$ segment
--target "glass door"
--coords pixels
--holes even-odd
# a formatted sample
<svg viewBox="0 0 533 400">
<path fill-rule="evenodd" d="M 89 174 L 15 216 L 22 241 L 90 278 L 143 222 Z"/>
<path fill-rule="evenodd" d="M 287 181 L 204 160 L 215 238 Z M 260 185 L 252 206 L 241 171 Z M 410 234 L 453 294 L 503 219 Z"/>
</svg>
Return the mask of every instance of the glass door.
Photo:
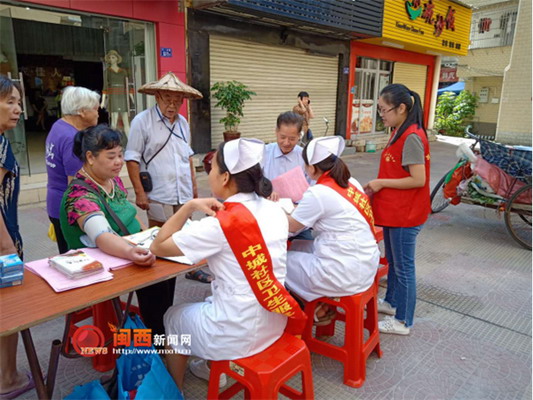
<svg viewBox="0 0 533 400">
<path fill-rule="evenodd" d="M 129 134 L 130 121 L 134 118 L 137 113 L 152 105 L 147 103 L 151 97 L 137 92 L 138 88 L 147 82 L 147 77 L 155 76 L 155 64 L 145 55 L 154 53 L 155 49 L 153 45 L 155 41 L 152 35 L 153 29 L 147 24 L 141 22 L 123 21 L 107 19 L 107 26 L 103 26 L 104 36 L 103 74 L 104 78 L 103 92 L 103 103 L 109 113 L 110 125 L 115 128 Z"/>
<path fill-rule="evenodd" d="M 377 112 L 377 105 L 380 91 L 391 82 L 392 62 L 362 57 L 357 57 L 356 66 L 356 83 L 353 97 L 351 131 L 352 139 L 355 139 L 355 135 L 361 134 L 382 133 L 385 129 L 381 117 Z"/>
<path fill-rule="evenodd" d="M 5 135 L 9 140 L 16 158 L 20 166 L 21 174 L 28 174 L 30 173 L 24 121 L 28 118 L 26 104 L 27 104 L 24 92 L 24 82 L 22 73 L 18 71 L 16 45 L 10 8 L 2 8 L 0 11 L 0 72 L 20 84 L 23 90 L 22 99 L 23 112 L 21 115 L 21 119 L 15 128 L 6 132 Z"/>
</svg>

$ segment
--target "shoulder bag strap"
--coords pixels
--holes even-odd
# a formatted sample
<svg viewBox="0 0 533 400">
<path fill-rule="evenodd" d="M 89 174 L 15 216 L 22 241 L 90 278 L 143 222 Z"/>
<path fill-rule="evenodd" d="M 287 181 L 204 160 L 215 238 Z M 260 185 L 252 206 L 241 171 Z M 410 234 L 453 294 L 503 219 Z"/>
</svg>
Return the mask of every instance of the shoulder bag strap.
<svg viewBox="0 0 533 400">
<path fill-rule="evenodd" d="M 148 167 L 148 165 L 163 149 L 167 144 L 171 137 L 173 133 L 173 130 L 170 130 L 170 133 L 167 139 L 164 144 L 160 147 L 156 153 L 150 158 L 148 162 L 144 159 L 144 153 L 141 157 L 143 162 L 145 163 L 146 167 Z"/>
<path fill-rule="evenodd" d="M 130 233 L 127 228 L 110 206 L 101 194 L 94 188 L 84 181 L 80 179 L 76 178 L 71 181 L 71 185 L 79 185 L 85 188 L 90 192 L 98 196 L 104 206 L 109 214 L 113 219 L 116 224 L 122 232 L 123 235 L 129 235 Z"/>
</svg>

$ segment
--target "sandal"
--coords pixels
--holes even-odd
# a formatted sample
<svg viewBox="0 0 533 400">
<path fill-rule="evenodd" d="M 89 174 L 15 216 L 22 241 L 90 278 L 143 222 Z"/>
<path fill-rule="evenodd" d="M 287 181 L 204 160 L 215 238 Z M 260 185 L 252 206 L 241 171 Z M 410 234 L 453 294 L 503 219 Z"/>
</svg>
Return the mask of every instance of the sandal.
<svg viewBox="0 0 533 400">
<path fill-rule="evenodd" d="M 19 396 L 29 391 L 30 390 L 35 388 L 35 382 L 30 372 L 25 372 L 28 378 L 29 379 L 27 384 L 23 387 L 12 391 L 0 394 L 0 399 L 3 400 L 9 400 L 14 399 Z"/>
<path fill-rule="evenodd" d="M 316 310 L 315 308 L 314 320 L 313 324 L 316 326 L 324 326 L 328 325 L 335 320 L 336 316 L 337 313 L 335 309 L 328 309 L 328 310 L 325 315 L 324 315 L 320 317 L 317 316 L 317 312 L 319 308 L 317 308 Z"/>
<path fill-rule="evenodd" d="M 208 284 L 212 282 L 214 278 L 209 274 L 199 269 L 200 270 L 192 271 L 188 272 L 185 276 L 186 279 L 194 280 L 199 282 L 206 283 Z"/>
</svg>

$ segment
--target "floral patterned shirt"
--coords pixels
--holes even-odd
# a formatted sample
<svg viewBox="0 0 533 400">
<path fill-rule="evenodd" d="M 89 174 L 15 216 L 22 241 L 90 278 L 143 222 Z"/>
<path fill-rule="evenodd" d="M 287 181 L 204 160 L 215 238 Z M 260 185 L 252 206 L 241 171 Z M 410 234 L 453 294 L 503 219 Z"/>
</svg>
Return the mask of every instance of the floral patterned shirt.
<svg viewBox="0 0 533 400">
<path fill-rule="evenodd" d="M 97 201 L 98 197 L 86 188 L 80 185 L 73 184 L 67 191 L 68 193 L 65 202 L 65 206 L 67 214 L 68 224 L 73 225 L 76 223 L 77 219 L 85 215 L 95 212 L 102 211 Z M 93 182 L 88 178 L 78 172 L 75 177 L 84 181 L 98 191 L 109 203 L 116 202 L 123 202 L 127 197 L 127 192 L 121 180 L 118 176 L 114 178 L 115 190 L 114 197 L 111 199 Z"/>
</svg>

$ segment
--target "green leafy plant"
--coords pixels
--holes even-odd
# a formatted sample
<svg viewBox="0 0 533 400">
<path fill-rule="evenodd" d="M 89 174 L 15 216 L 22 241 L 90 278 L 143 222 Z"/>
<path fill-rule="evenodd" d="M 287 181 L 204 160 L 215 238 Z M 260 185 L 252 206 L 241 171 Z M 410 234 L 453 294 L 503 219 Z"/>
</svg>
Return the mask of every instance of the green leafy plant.
<svg viewBox="0 0 533 400">
<path fill-rule="evenodd" d="M 256 93 L 248 89 L 248 87 L 242 83 L 234 80 L 232 81 L 222 82 L 218 82 L 213 85 L 211 89 L 213 96 L 217 101 L 214 107 L 218 107 L 226 112 L 226 116 L 220 119 L 219 122 L 223 124 L 226 131 L 234 132 L 238 132 L 238 126 L 241 121 L 240 117 L 243 117 L 243 110 L 245 101 L 250 100 Z"/>
<path fill-rule="evenodd" d="M 446 92 L 439 96 L 435 113 L 435 127 L 439 132 L 449 136 L 456 136 L 463 137 L 465 128 L 469 123 L 475 114 L 478 98 L 467 90 L 463 90 L 458 96 L 451 92 Z"/>
</svg>

